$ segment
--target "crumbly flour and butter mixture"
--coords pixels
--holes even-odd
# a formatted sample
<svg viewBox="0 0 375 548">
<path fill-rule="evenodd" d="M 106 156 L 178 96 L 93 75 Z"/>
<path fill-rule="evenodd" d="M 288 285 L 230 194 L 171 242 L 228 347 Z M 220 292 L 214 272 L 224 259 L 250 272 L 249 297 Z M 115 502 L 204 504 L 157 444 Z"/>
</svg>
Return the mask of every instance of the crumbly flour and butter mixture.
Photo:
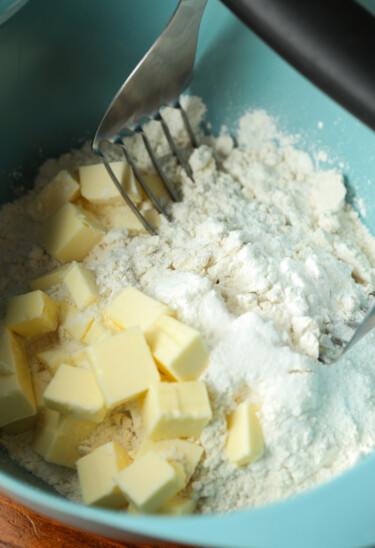
<svg viewBox="0 0 375 548">
<path fill-rule="evenodd" d="M 272 119 L 263 111 L 248 112 L 240 121 L 237 147 L 225 131 L 217 138 L 202 135 L 198 127 L 206 111 L 199 97 L 184 97 L 184 103 L 202 144 L 198 149 L 191 149 L 178 112 L 166 109 L 165 116 L 171 130 L 190 163 L 196 182 L 192 182 L 173 158 L 159 126 L 152 121 L 146 130 L 172 182 L 183 196 L 183 201 L 167 205 L 174 221 L 162 220 L 157 236 L 131 233 L 125 229 L 112 228 L 112 219 L 121 214 L 121 206 L 107 206 L 98 213 L 108 232 L 83 261 L 95 273 L 100 295 L 105 302 L 128 284 L 169 305 L 178 319 L 200 332 L 210 352 L 209 365 L 201 377 L 208 389 L 214 417 L 197 440 L 205 452 L 187 489 L 198 501 L 198 512 L 223 512 L 266 504 L 304 491 L 341 473 L 371 451 L 375 444 L 375 339 L 372 332 L 343 359 L 331 366 L 322 364 L 317 357 L 332 348 L 331 336 L 347 339 L 353 333 L 346 323 L 360 321 L 374 289 L 375 241 L 345 198 L 346 190 L 342 174 L 336 169 L 317 171 L 309 155 L 293 147 L 277 130 Z M 88 145 L 43 164 L 33 191 L 14 203 L 5 205 L 1 212 L 0 260 L 3 274 L 0 284 L 2 305 L 10 296 L 27 291 L 29 279 L 58 265 L 41 246 L 40 224 L 28 217 L 28 208 L 35 195 L 62 169 L 75 170 L 81 165 L 99 162 Z M 247 466 L 235 467 L 224 454 L 228 414 L 246 399 L 258 405 L 265 449 L 261 458 Z M 0 438 L 12 457 L 72 500 L 81 501 L 76 471 L 46 462 L 30 448 L 32 432 L 14 435 L 3 433 Z M 131 452 L 137 450 L 142 426 L 138 404 L 133 402 L 113 411 L 80 448 L 82 456 L 112 439 Z M 143 173 L 153 173 L 153 168 L 138 136 L 127 143 Z M 40 394 L 51 378 L 35 358 L 31 365 L 35 390 Z M 53 297 L 64 291 L 61 283 L 46 292 Z M 120 153 L 111 150 L 111 159 L 121 158 Z"/>
</svg>

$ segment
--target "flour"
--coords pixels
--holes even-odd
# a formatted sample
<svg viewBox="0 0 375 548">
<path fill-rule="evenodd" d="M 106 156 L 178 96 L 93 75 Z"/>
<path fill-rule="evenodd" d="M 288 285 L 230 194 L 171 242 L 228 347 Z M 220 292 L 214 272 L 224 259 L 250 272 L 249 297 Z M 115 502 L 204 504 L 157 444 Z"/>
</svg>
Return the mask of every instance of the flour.
<svg viewBox="0 0 375 548">
<path fill-rule="evenodd" d="M 199 440 L 205 451 L 188 489 L 198 500 L 199 512 L 225 511 L 261 505 L 299 493 L 344 471 L 373 449 L 375 442 L 375 336 L 373 332 L 340 362 L 329 367 L 318 362 L 319 353 L 332 349 L 331 336 L 350 338 L 347 321 L 360 321 L 374 285 L 375 265 L 375 240 L 362 225 L 356 212 L 345 201 L 346 190 L 342 174 L 338 170 L 316 171 L 309 155 L 294 148 L 295 138 L 282 134 L 274 121 L 263 111 L 247 112 L 240 122 L 237 148 L 225 127 L 218 138 L 203 135 L 197 128 L 206 111 L 199 98 L 183 98 L 202 145 L 192 152 L 177 111 L 169 110 L 165 113 L 170 129 L 190 162 L 195 182 L 175 163 L 158 123 L 151 122 L 146 129 L 169 176 L 184 200 L 168 206 L 174 222 L 162 222 L 157 236 L 133 235 L 122 229 L 110 229 L 111 208 L 102 213 L 109 231 L 83 262 L 95 273 L 104 306 L 123 287 L 131 285 L 168 304 L 182 321 L 200 331 L 210 351 L 210 363 L 202 378 L 207 384 L 214 413 L 213 421 L 205 428 Z M 39 225 L 25 214 L 34 193 L 7 207 L 0 214 L 1 227 L 11 224 L 0 250 L 14 281 L 2 280 L 3 298 L 27 288 L 26 280 L 55 265 L 39 244 Z M 237 469 L 224 457 L 227 415 L 245 398 L 254 401 L 260 408 L 259 417 L 264 435 L 266 451 L 262 458 L 249 466 Z M 1 435 L 12 456 L 72 500 L 81 500 L 76 477 L 72 472 L 43 462 L 29 447 L 30 433 L 15 436 Z M 105 442 L 114 439 L 133 454 L 139 444 L 142 431 L 138 402 L 114 411 L 80 448 L 83 455 Z M 76 169 L 79 165 L 98 162 L 87 144 L 79 151 L 74 151 L 43 165 L 35 187 L 40 190 L 60 169 Z M 140 168 L 146 173 L 154 172 L 139 135 L 127 143 Z M 40 364 L 33 364 L 33 381 L 41 393 L 48 379 Z M 119 158 L 119 151 L 111 150 L 111 159 Z M 50 293 L 62 291 L 58 285 Z"/>
</svg>

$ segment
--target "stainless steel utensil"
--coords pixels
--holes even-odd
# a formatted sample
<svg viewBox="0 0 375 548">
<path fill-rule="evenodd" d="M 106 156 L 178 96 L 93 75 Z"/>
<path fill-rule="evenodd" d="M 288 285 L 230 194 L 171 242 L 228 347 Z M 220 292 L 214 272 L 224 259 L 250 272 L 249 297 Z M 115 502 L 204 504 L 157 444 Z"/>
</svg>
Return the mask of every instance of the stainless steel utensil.
<svg viewBox="0 0 375 548">
<path fill-rule="evenodd" d="M 323 364 L 332 364 L 339 360 L 348 351 L 357 343 L 371 330 L 375 327 L 375 303 L 367 312 L 363 320 L 359 324 L 350 322 L 347 322 L 348 327 L 355 329 L 353 336 L 347 341 L 333 336 L 331 339 L 336 349 L 329 353 L 325 352 L 320 354 L 319 359 Z"/>
<path fill-rule="evenodd" d="M 142 121 L 147 118 L 159 121 L 173 153 L 188 175 L 192 178 L 191 170 L 184 160 L 160 112 L 160 108 L 165 105 L 172 106 L 180 110 L 185 126 L 193 145 L 198 146 L 186 114 L 179 102 L 179 97 L 191 82 L 200 24 L 207 0 L 180 0 L 176 10 L 163 32 L 133 71 L 113 99 L 100 123 L 93 140 L 92 148 L 102 159 L 111 178 L 126 202 L 148 231 L 152 234 L 156 233 L 128 195 L 114 174 L 101 146 L 105 141 L 121 146 L 126 160 L 131 166 L 138 181 L 155 208 L 168 218 L 168 214 L 145 182 L 121 136 L 125 130 L 140 133 L 154 166 L 172 199 L 178 201 L 179 197 L 163 170 L 141 125 Z"/>
<path fill-rule="evenodd" d="M 97 130 L 91 147 L 102 159 L 111 178 L 126 202 L 151 235 L 156 233 L 130 198 L 114 174 L 101 146 L 104 141 L 120 145 L 126 159 L 131 166 L 137 179 L 155 208 L 169 219 L 168 214 L 146 184 L 121 136 L 124 130 L 140 133 L 153 164 L 173 200 L 178 201 L 179 197 L 163 170 L 141 125 L 143 119 L 150 118 L 160 122 L 171 149 L 191 179 L 191 170 L 184 160 L 160 112 L 161 106 L 168 105 L 179 109 L 193 146 L 198 146 L 187 116 L 179 102 L 179 97 L 191 82 L 200 24 L 207 0 L 180 0 L 176 10 L 163 32 L 127 79 L 110 104 Z M 269 6 L 255 0 L 222 0 L 240 17 L 262 35 L 293 64 L 347 107 L 356 106 L 350 109 L 371 126 L 372 100 L 370 109 L 364 92 L 357 101 L 356 86 L 347 90 L 343 83 L 348 78 L 335 73 L 332 86 L 323 86 L 327 79 L 326 73 L 331 74 L 323 60 L 315 63 L 306 62 L 315 51 L 311 46 L 311 39 L 321 41 L 319 30 L 309 11 L 303 10 L 303 20 L 309 40 L 299 39 L 299 43 L 304 45 L 303 55 L 292 39 L 294 33 L 278 32 L 278 21 L 283 21 L 297 32 L 299 28 L 293 16 L 301 6 L 296 0 L 280 3 L 268 0 Z M 330 338 L 338 351 L 324 352 L 318 357 L 322 363 L 331 364 L 338 360 L 375 326 L 375 304 L 358 325 L 349 325 L 356 330 L 349 342 L 335 337 Z M 360 16 L 366 24 L 366 35 L 371 35 L 367 28 L 374 24 L 362 12 L 360 7 L 350 5 L 350 10 L 343 14 L 343 21 L 334 27 L 341 38 L 341 26 L 347 24 L 353 11 L 355 22 Z M 358 38 L 355 42 L 360 52 L 344 52 L 342 63 L 345 70 L 350 65 L 351 54 L 363 59 L 360 53 L 365 41 Z M 333 61 L 338 59 L 337 48 L 329 42 L 325 47 L 325 51 L 331 54 Z M 368 75 L 367 66 L 357 68 L 361 75 Z M 329 16 L 332 6 L 322 7 Z M 366 89 L 367 79 L 360 89 Z M 312 65 L 315 70 L 310 74 Z M 318 10 L 312 10 L 316 15 Z"/>
</svg>

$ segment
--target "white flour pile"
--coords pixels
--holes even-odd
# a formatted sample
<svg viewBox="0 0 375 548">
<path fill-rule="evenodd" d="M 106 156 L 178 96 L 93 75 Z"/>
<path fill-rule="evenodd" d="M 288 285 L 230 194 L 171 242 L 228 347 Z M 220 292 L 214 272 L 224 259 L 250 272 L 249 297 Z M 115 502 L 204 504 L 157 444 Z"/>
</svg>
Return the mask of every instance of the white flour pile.
<svg viewBox="0 0 375 548">
<path fill-rule="evenodd" d="M 169 206 L 174 222 L 163 222 L 158 236 L 132 236 L 125 230 L 111 230 L 83 262 L 95 271 L 100 292 L 105 301 L 129 283 L 173 307 L 178 318 L 201 332 L 211 352 L 210 363 L 203 377 L 209 390 L 215 417 L 202 433 L 200 440 L 205 452 L 189 488 L 199 499 L 200 512 L 223 511 L 260 505 L 301 492 L 346 470 L 375 446 L 375 340 L 372 333 L 341 362 L 328 367 L 317 360 L 320 351 L 331 346 L 331 335 L 347 338 L 353 333 L 344 322 L 360 320 L 374 286 L 375 240 L 362 225 L 356 212 L 346 203 L 343 176 L 336 170 L 316 172 L 310 156 L 292 147 L 289 140 L 278 132 L 272 120 L 262 111 L 247 113 L 240 122 L 237 149 L 227 133 L 216 139 L 199 134 L 201 148 L 191 151 L 177 111 L 166 113 L 170 129 L 185 150 L 196 180 L 193 184 L 171 156 L 158 125 L 150 124 L 147 131 L 170 177 L 184 197 L 183 201 Z M 0 258 L 8 273 L 0 285 L 3 304 L 10 295 L 27 291 L 27 280 L 56 264 L 39 245 L 39 225 L 27 218 L 26 210 L 33 194 L 5 207 L 0 215 L 1 231 Z M 246 397 L 258 402 L 266 449 L 262 459 L 248 466 L 236 469 L 224 456 L 227 414 Z M 75 472 L 46 463 L 28 448 L 32 433 L 1 436 L 12 457 L 74 500 L 81 500 Z M 83 454 L 113 438 L 131 451 L 137 447 L 140 423 L 138 406 L 133 403 L 113 413 L 81 448 Z M 74 169 L 80 164 L 98 162 L 88 146 L 45 163 L 35 186 L 38 190 L 61 169 Z M 153 171 L 140 139 L 136 138 L 128 143 L 140 167 L 147 173 Z M 198 98 L 184 99 L 194 127 L 204 116 L 204 107 Z M 34 380 L 39 392 L 49 379 L 40 364 L 33 363 Z M 105 221 L 109 229 L 112 209 L 106 212 Z M 62 291 L 58 286 L 50 294 Z"/>
</svg>

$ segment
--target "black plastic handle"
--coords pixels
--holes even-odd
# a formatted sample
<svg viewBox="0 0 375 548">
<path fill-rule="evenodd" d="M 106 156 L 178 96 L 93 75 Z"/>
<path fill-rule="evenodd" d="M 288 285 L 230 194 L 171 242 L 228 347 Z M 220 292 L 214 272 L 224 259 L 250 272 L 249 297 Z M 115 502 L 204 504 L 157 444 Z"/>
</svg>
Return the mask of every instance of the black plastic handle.
<svg viewBox="0 0 375 548">
<path fill-rule="evenodd" d="M 238 17 L 287 61 L 316 85 L 375 131 L 375 17 L 353 0 L 222 0 Z"/>
</svg>

